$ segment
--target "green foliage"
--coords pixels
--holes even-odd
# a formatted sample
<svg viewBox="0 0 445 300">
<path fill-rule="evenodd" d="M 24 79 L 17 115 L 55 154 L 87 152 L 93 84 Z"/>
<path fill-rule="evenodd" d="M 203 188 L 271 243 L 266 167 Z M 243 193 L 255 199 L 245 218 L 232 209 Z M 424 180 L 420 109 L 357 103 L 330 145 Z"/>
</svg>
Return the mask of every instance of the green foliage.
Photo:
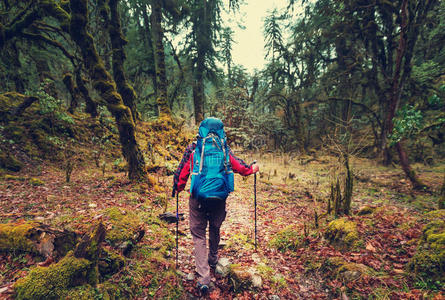
<svg viewBox="0 0 445 300">
<path fill-rule="evenodd" d="M 405 105 L 400 109 L 399 109 L 396 116 L 393 120 L 394 124 L 393 132 L 390 137 L 391 143 L 393 145 L 405 138 L 411 137 L 417 133 L 423 128 L 424 120 L 422 112 L 415 107 L 410 105 Z"/>
<path fill-rule="evenodd" d="M 65 122 L 69 124 L 74 124 L 74 119 L 66 113 L 65 109 L 63 108 L 63 104 L 62 100 L 54 98 L 53 96 L 49 95 L 46 91 L 47 86 L 51 84 L 53 80 L 47 79 L 41 83 L 38 89 L 35 94 L 39 99 L 39 113 L 42 115 L 50 115 L 61 121 Z"/>
<path fill-rule="evenodd" d="M 302 246 L 303 237 L 298 233 L 296 226 L 289 226 L 278 232 L 270 241 L 269 245 L 274 248 L 282 252 L 286 252 L 288 250 L 294 251 Z"/>
</svg>

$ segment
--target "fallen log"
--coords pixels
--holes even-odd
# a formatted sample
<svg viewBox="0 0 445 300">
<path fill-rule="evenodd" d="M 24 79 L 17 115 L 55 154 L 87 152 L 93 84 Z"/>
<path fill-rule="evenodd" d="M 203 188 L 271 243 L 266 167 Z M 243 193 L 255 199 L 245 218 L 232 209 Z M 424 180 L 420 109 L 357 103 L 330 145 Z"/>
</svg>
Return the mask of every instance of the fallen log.
<svg viewBox="0 0 445 300">
<path fill-rule="evenodd" d="M 50 227 L 50 226 L 37 222 L 19 222 L 13 223 L 0 224 L 0 251 L 11 252 L 13 253 L 20 252 L 32 253 L 47 258 L 49 257 L 58 258 L 65 256 L 69 250 L 73 249 L 78 241 L 78 235 L 74 232 L 66 230 L 61 231 Z"/>
</svg>

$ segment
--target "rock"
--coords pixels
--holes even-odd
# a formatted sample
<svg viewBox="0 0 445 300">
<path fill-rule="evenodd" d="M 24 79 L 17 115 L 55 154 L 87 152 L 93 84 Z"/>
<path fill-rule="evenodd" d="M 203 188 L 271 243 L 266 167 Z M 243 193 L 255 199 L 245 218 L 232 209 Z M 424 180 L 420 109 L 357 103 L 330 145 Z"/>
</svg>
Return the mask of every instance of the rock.
<svg viewBox="0 0 445 300">
<path fill-rule="evenodd" d="M 269 298 L 269 300 L 280 300 L 280 297 L 276 295 L 270 295 Z"/>
<path fill-rule="evenodd" d="M 325 264 L 326 268 L 334 272 L 335 276 L 339 278 L 348 282 L 354 281 L 358 279 L 364 275 L 370 273 L 370 269 L 366 266 L 362 264 L 350 262 L 345 261 L 342 257 L 332 257 L 327 260 Z"/>
<path fill-rule="evenodd" d="M 253 253 L 252 256 L 252 260 L 257 264 L 259 264 L 261 261 L 261 259 L 258 253 Z"/>
<path fill-rule="evenodd" d="M 195 278 L 194 274 L 192 273 L 190 273 L 188 274 L 186 279 L 189 281 L 193 281 Z"/>
<path fill-rule="evenodd" d="M 175 213 L 171 212 L 165 212 L 167 213 L 163 213 L 158 216 L 159 218 L 160 219 L 168 223 L 176 223 L 177 218 L 176 215 L 176 211 Z M 183 213 L 179 213 L 178 216 L 179 220 L 184 220 L 184 215 Z"/>
<path fill-rule="evenodd" d="M 262 280 L 261 276 L 255 274 L 255 275 L 252 276 L 252 287 L 257 289 L 261 289 L 262 287 Z"/>
<path fill-rule="evenodd" d="M 252 283 L 251 279 L 251 274 L 247 271 L 244 268 L 244 267 L 238 264 L 232 264 L 229 268 L 230 281 L 232 285 L 234 291 L 237 293 L 250 288 Z"/>
<path fill-rule="evenodd" d="M 221 265 L 223 267 L 229 267 L 229 266 L 231 263 L 229 259 L 227 258 L 222 258 L 218 260 L 218 265 Z"/>
<path fill-rule="evenodd" d="M 218 262 L 215 271 L 218 275 L 219 274 L 224 277 L 228 275 L 229 271 L 230 261 L 228 258 L 220 258 Z"/>
<path fill-rule="evenodd" d="M 325 238 L 334 246 L 340 249 L 352 249 L 358 247 L 359 243 L 359 238 L 357 228 L 355 222 L 351 221 L 346 218 L 340 218 L 335 220 L 334 220 L 329 223 L 325 233 Z"/>
<path fill-rule="evenodd" d="M 33 177 L 29 179 L 29 183 L 34 186 L 41 186 L 45 184 L 43 181 L 38 178 Z"/>
<path fill-rule="evenodd" d="M 376 208 L 375 207 L 367 206 L 362 206 L 364 207 L 360 207 L 359 212 L 358 210 L 357 215 L 362 216 L 360 215 L 372 214 L 375 210 Z"/>
</svg>

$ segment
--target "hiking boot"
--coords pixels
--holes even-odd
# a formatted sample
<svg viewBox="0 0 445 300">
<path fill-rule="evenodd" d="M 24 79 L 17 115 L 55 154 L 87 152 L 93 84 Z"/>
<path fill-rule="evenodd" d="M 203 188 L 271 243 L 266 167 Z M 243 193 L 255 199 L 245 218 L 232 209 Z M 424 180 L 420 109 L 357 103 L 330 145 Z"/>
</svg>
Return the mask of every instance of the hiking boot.
<svg viewBox="0 0 445 300">
<path fill-rule="evenodd" d="M 217 263 L 213 263 L 209 262 L 209 267 L 213 270 L 215 270 L 217 265 Z"/>
<path fill-rule="evenodd" d="M 209 291 L 209 286 L 205 284 L 202 284 L 198 282 L 197 288 L 201 295 L 204 295 L 208 293 Z"/>
</svg>

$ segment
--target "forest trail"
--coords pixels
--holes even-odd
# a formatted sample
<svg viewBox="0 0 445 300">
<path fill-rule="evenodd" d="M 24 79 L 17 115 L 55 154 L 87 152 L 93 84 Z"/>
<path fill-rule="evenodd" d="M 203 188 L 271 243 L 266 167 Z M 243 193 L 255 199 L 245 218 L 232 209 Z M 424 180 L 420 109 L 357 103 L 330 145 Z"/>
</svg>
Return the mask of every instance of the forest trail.
<svg viewBox="0 0 445 300">
<path fill-rule="evenodd" d="M 378 167 L 370 160 L 358 160 L 353 163 L 360 180 L 355 181 L 352 215 L 344 219 L 355 222 L 360 242 L 355 249 L 339 250 L 326 239 L 325 233 L 334 216 L 325 214 L 331 174 L 337 163 L 335 158 L 327 156 L 307 164 L 288 156 L 261 155 L 255 158 L 260 162 L 261 170 L 257 180 L 258 250 L 254 250 L 254 209 L 253 176 L 243 177 L 236 175 L 235 190 L 227 199 L 227 217 L 221 229 L 222 248 L 219 254 L 246 269 L 255 268 L 262 277 L 262 288 L 233 291 L 232 281 L 214 274 L 215 289 L 205 299 L 279 299 L 327 299 L 372 296 L 378 299 L 424 299 L 423 283 L 411 280 L 407 271 L 407 264 L 416 252 L 418 240 L 422 233 L 422 227 L 435 216 L 440 217 L 443 211 L 423 214 L 425 210 L 434 210 L 437 197 L 411 191 L 399 169 Z M 20 171 L 16 176 L 5 177 L 0 183 L 1 218 L 3 222 L 14 222 L 22 220 L 35 220 L 60 228 L 84 232 L 97 220 L 109 221 L 105 214 L 111 209 L 117 209 L 124 214 L 136 213 L 150 227 L 150 216 L 157 216 L 163 209 L 162 199 L 171 193 L 172 176 L 158 175 L 156 179 L 158 190 L 147 190 L 140 185 L 129 182 L 124 173 L 111 170 L 103 177 L 100 170 L 89 167 L 75 169 L 70 183 L 65 183 L 63 172 L 50 166 L 41 166 Z M 188 223 L 188 192 L 181 192 L 179 210 L 186 218 L 180 222 L 179 263 L 180 279 L 185 290 L 180 298 L 197 299 L 196 280 L 187 280 L 187 275 L 194 272 L 193 246 Z M 11 295 L 11 283 L 27 274 L 37 261 L 29 256 L 0 255 L 1 292 Z M 169 281 L 153 281 L 149 272 L 141 295 L 158 295 L 178 285 Z M 165 232 L 157 236 L 151 234 L 150 228 L 138 247 L 134 262 L 145 259 L 141 251 L 152 248 L 153 242 L 162 246 L 165 241 Z M 433 167 L 418 165 L 417 170 L 424 180 L 437 187 L 441 183 L 443 166 Z M 168 252 L 162 266 L 166 270 L 174 268 L 175 255 L 173 246 Z M 167 211 L 175 211 L 176 199 L 168 198 Z M 372 213 L 364 215 L 358 213 L 365 204 L 373 209 Z M 176 225 L 171 223 L 168 227 L 172 246 Z M 316 225 L 315 212 L 318 216 Z"/>
<path fill-rule="evenodd" d="M 358 224 L 359 235 L 363 237 L 362 250 L 340 251 L 328 243 L 324 237 L 325 226 L 333 217 L 322 216 L 326 209 L 325 199 L 329 192 L 328 183 L 331 179 L 329 174 L 336 165 L 335 159 L 329 158 L 312 163 L 310 167 L 291 157 L 281 157 L 274 160 L 266 155 L 261 163 L 262 171 L 257 180 L 258 251 L 254 250 L 254 204 L 253 175 L 246 178 L 236 175 L 235 191 L 227 199 L 227 217 L 221 228 L 222 246 L 218 256 L 228 258 L 232 264 L 239 264 L 247 270 L 254 268 L 260 271 L 263 282 L 262 288 L 234 293 L 232 284 L 220 275 L 212 273 L 215 289 L 205 299 L 277 299 L 274 295 L 282 299 L 328 299 L 341 298 L 346 299 L 357 292 L 362 295 L 373 295 L 377 298 L 389 296 L 418 299 L 423 298 L 421 290 L 403 292 L 403 286 L 407 284 L 403 277 L 405 265 L 417 249 L 413 239 L 420 237 L 423 221 L 415 206 L 399 200 L 408 192 L 405 180 L 396 169 L 376 170 L 371 162 L 357 161 L 357 165 L 366 165 L 359 175 L 368 178 L 367 182 L 356 181 L 353 208 L 355 215 L 360 208 L 368 205 L 381 208 L 378 213 L 366 216 L 352 216 L 348 218 Z M 196 292 L 196 280 L 187 280 L 187 274 L 194 274 L 193 245 L 188 225 L 188 191 L 180 194 L 180 212 L 184 213 L 186 219 L 180 223 L 179 251 L 179 269 L 184 275 L 183 283 L 190 299 L 200 298 Z M 351 279 L 336 272 L 329 263 L 339 258 L 353 265 L 371 267 L 372 273 L 356 276 L 353 270 Z M 440 175 L 424 173 L 430 182 L 440 183 Z M 319 216 L 320 228 L 316 228 L 314 217 L 316 211 Z M 172 198 L 168 206 L 175 207 L 175 202 Z M 288 248 L 279 250 L 280 244 Z M 422 205 L 434 205 L 426 201 Z M 417 197 L 411 193 L 412 200 Z"/>
<path fill-rule="evenodd" d="M 237 296 L 233 292 L 232 287 L 226 278 L 212 272 L 212 279 L 215 285 L 214 291 L 209 295 L 210 299 L 231 299 L 235 297 L 239 299 L 267 299 L 274 294 L 282 299 L 329 299 L 329 289 L 324 288 L 322 278 L 316 274 L 305 274 L 304 268 L 294 255 L 290 253 L 283 253 L 271 247 L 270 242 L 277 233 L 287 227 L 292 225 L 303 231 L 305 227 L 310 227 L 313 222 L 314 201 L 311 194 L 307 192 L 307 174 L 301 173 L 297 176 L 288 171 L 298 168 L 297 161 L 290 162 L 288 157 L 274 159 L 265 155 L 264 160 L 260 162 L 262 168 L 257 180 L 257 252 L 254 246 L 254 213 L 254 176 L 243 177 L 235 174 L 235 191 L 228 197 L 226 206 L 227 216 L 221 228 L 221 243 L 219 257 L 228 258 L 232 264 L 239 264 L 246 269 L 260 269 L 263 280 L 262 288 L 255 291 L 246 291 Z M 179 227 L 182 234 L 179 239 L 179 270 L 185 274 L 183 282 L 191 298 L 198 297 L 196 290 L 196 280 L 186 280 L 187 274 L 194 274 L 193 241 L 189 230 L 188 205 L 189 194 L 187 185 L 186 191 L 180 194 L 179 207 L 180 213 L 184 213 L 185 220 L 181 222 Z M 175 199 L 169 202 L 169 207 L 175 207 Z"/>
<path fill-rule="evenodd" d="M 255 292 L 245 292 L 246 299 L 268 299 L 267 295 L 279 295 L 282 299 L 311 298 L 322 295 L 323 291 L 320 282 L 303 274 L 301 267 L 289 257 L 271 248 L 268 244 L 272 236 L 287 225 L 296 224 L 307 225 L 311 207 L 311 201 L 306 198 L 296 199 L 291 203 L 270 198 L 272 193 L 282 194 L 279 186 L 269 186 L 258 180 L 257 185 L 257 252 L 254 246 L 254 199 L 253 176 L 243 179 L 237 174 L 235 191 L 228 197 L 226 209 L 227 213 L 226 219 L 221 228 L 221 245 L 219 253 L 220 258 L 224 257 L 229 259 L 231 263 L 241 265 L 247 270 L 262 265 L 269 271 L 268 278 L 264 281 L 262 289 Z M 179 270 L 186 274 L 194 274 L 193 241 L 189 230 L 188 205 L 189 192 L 183 192 L 180 196 L 180 212 L 184 214 L 185 220 L 180 223 L 180 232 L 184 234 L 180 236 L 179 247 Z M 234 297 L 227 279 L 218 274 L 212 272 L 215 288 L 209 296 L 212 300 L 218 298 L 230 299 Z M 190 294 L 196 297 L 196 280 L 190 280 L 185 279 L 184 283 Z M 170 202 L 171 207 L 174 207 L 174 203 Z"/>
</svg>

